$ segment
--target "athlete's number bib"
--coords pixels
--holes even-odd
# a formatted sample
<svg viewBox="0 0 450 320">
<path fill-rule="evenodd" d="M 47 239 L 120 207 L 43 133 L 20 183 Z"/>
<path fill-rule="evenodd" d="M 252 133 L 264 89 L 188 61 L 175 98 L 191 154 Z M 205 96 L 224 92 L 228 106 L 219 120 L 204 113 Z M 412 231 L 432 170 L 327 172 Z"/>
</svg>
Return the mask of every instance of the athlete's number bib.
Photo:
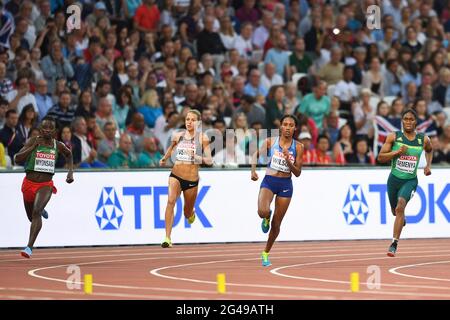
<svg viewBox="0 0 450 320">
<path fill-rule="evenodd" d="M 34 171 L 39 172 L 51 173 L 53 174 L 55 170 L 55 163 L 56 157 L 54 153 L 53 153 L 36 152 Z"/>
<path fill-rule="evenodd" d="M 396 169 L 402 172 L 411 174 L 415 172 L 416 167 L 417 163 L 417 158 L 416 156 L 412 156 L 402 155 L 397 159 L 396 164 Z"/>
<path fill-rule="evenodd" d="M 195 145 L 196 144 L 192 141 L 188 141 L 184 140 L 178 145 L 177 149 L 176 160 L 181 161 L 190 162 L 194 161 Z"/>
<path fill-rule="evenodd" d="M 283 153 L 278 150 L 275 150 L 271 160 L 270 168 L 278 171 L 288 173 L 291 171 L 284 157 Z M 294 163 L 295 159 L 291 153 L 289 155 L 289 159 L 291 163 Z"/>
</svg>

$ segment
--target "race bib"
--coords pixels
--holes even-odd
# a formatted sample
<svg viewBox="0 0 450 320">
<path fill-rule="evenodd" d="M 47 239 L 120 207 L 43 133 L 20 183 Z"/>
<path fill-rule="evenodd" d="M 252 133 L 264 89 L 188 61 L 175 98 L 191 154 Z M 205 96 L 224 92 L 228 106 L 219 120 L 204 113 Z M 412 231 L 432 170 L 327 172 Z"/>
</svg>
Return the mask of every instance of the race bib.
<svg viewBox="0 0 450 320">
<path fill-rule="evenodd" d="M 195 145 L 196 144 L 192 141 L 185 141 L 185 140 L 181 142 L 180 143 L 177 148 L 176 160 L 181 161 L 190 162 L 194 161 Z"/>
<path fill-rule="evenodd" d="M 402 172 L 411 174 L 415 172 L 416 167 L 417 163 L 417 157 L 415 156 L 402 155 L 397 159 L 396 164 L 396 169 Z"/>
<path fill-rule="evenodd" d="M 278 171 L 288 173 L 291 171 L 287 164 L 287 163 L 284 157 L 283 153 L 278 150 L 275 150 L 271 160 L 270 168 L 275 170 Z M 293 154 L 289 153 L 289 159 L 292 164 L 295 160 Z"/>
<path fill-rule="evenodd" d="M 35 162 L 34 167 L 34 171 L 38 172 L 51 173 L 53 174 L 55 171 L 55 166 L 56 156 L 54 153 L 50 153 L 36 152 Z"/>
</svg>

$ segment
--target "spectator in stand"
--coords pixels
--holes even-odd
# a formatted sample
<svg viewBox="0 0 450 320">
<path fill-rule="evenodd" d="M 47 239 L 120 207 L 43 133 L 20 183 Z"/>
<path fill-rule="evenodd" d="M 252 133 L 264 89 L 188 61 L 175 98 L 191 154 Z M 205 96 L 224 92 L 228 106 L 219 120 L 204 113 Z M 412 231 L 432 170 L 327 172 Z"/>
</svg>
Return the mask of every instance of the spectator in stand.
<svg viewBox="0 0 450 320">
<path fill-rule="evenodd" d="M 305 51 L 305 42 L 303 38 L 297 37 L 294 41 L 294 50 L 289 58 L 289 63 L 291 67 L 291 74 L 300 73 L 308 73 L 309 69 L 312 65 L 313 61 Z"/>
<path fill-rule="evenodd" d="M 244 95 L 241 100 L 241 105 L 235 110 L 235 114 L 239 113 L 243 113 L 246 115 L 247 121 L 248 126 L 251 126 L 251 124 L 257 122 L 261 123 L 265 123 L 266 115 L 266 110 L 260 106 L 255 103 L 256 102 L 254 97 L 248 95 Z"/>
<path fill-rule="evenodd" d="M 341 109 L 346 110 L 350 112 L 352 108 L 351 106 L 352 102 L 356 100 L 358 96 L 358 89 L 355 83 L 352 81 L 354 74 L 353 68 L 350 66 L 344 66 L 343 79 L 344 80 L 340 80 L 336 85 L 334 89 L 334 96 L 338 97 L 340 102 Z"/>
<path fill-rule="evenodd" d="M 100 141 L 97 150 L 98 154 L 98 158 L 102 163 L 107 163 L 108 159 L 111 155 L 116 149 L 117 147 L 116 134 L 117 130 L 116 126 L 114 122 L 106 122 L 103 128 L 103 131 L 105 138 Z"/>
<path fill-rule="evenodd" d="M 94 106 L 92 96 L 92 92 L 89 90 L 85 90 L 80 93 L 78 106 L 75 112 L 75 116 L 80 116 L 86 118 L 88 118 L 86 117 L 95 113 L 96 109 Z"/>
<path fill-rule="evenodd" d="M 333 47 L 331 50 L 331 57 L 330 61 L 321 68 L 318 73 L 318 76 L 323 80 L 329 85 L 334 85 L 343 79 L 343 75 L 344 65 L 341 61 L 342 57 L 342 50 L 338 47 Z"/>
<path fill-rule="evenodd" d="M 370 165 L 374 165 L 375 163 L 375 159 L 372 153 L 369 149 L 367 140 L 363 138 L 360 138 L 355 141 L 354 148 L 354 152 L 346 155 L 346 157 L 347 163 L 352 164 Z"/>
<path fill-rule="evenodd" d="M 276 40 L 274 47 L 268 50 L 264 62 L 265 64 L 272 63 L 275 65 L 277 74 L 278 74 L 284 77 L 284 79 L 291 79 L 291 70 L 289 66 L 289 60 L 290 54 L 287 47 L 287 40 L 285 35 L 281 33 Z"/>
<path fill-rule="evenodd" d="M 268 95 L 268 91 L 261 82 L 261 75 L 259 70 L 257 69 L 252 69 L 249 74 L 249 82 L 245 85 L 244 92 L 246 94 L 255 97 L 260 94 L 264 96 Z"/>
<path fill-rule="evenodd" d="M 72 149 L 73 159 L 74 165 L 80 168 L 103 168 L 107 166 L 105 164 L 97 160 L 97 153 L 96 151 L 87 140 L 87 125 L 85 119 L 81 117 L 78 117 L 74 119 L 72 126 L 73 128 L 72 145 Z"/>
<path fill-rule="evenodd" d="M 174 131 L 180 123 L 179 121 L 180 119 L 174 103 L 169 101 L 164 104 L 163 109 L 163 115 L 159 116 L 156 120 L 155 124 L 154 133 L 156 137 L 160 142 L 163 148 L 163 152 L 165 153 L 169 146 L 171 137 Z"/>
<path fill-rule="evenodd" d="M 157 167 L 159 167 L 159 161 L 161 160 L 162 156 L 160 152 L 158 150 L 158 145 L 156 140 L 157 139 L 148 137 L 149 138 L 144 138 L 143 143 L 143 150 L 138 156 L 138 166 L 142 168 Z"/>
<path fill-rule="evenodd" d="M 329 154 L 330 143 L 329 138 L 325 135 L 321 135 L 323 136 L 319 136 L 318 140 L 317 147 L 315 150 L 316 164 L 321 165 L 326 165 L 331 164 L 333 163 L 332 159 Z"/>
<path fill-rule="evenodd" d="M 326 117 L 330 111 L 330 98 L 325 95 L 327 89 L 327 85 L 325 81 L 314 81 L 313 86 L 313 92 L 306 95 L 300 105 L 299 111 L 312 118 L 321 132 L 326 128 Z"/>
<path fill-rule="evenodd" d="M 261 78 L 261 85 L 264 86 L 267 91 L 269 91 L 272 86 L 278 85 L 282 85 L 283 83 L 283 79 L 277 72 L 276 68 L 274 64 L 269 62 L 264 65 L 264 73 Z"/>
<path fill-rule="evenodd" d="M 25 142 L 25 138 L 19 133 L 17 129 L 19 116 L 17 112 L 13 109 L 9 109 L 11 110 L 6 111 L 6 119 L 4 127 L 0 131 L 0 141 L 7 150 L 7 152 L 11 160 L 14 159 L 14 155 L 22 148 Z"/>
<path fill-rule="evenodd" d="M 132 149 L 133 153 L 138 154 L 142 151 L 142 140 L 146 137 L 155 137 L 154 133 L 148 127 L 145 123 L 144 117 L 141 113 L 137 112 L 132 115 L 130 125 L 128 125 L 126 131 L 127 135 L 131 137 L 132 143 Z M 158 148 L 161 149 L 163 148 Z"/>
<path fill-rule="evenodd" d="M 48 83 L 48 88 L 49 92 L 53 92 L 56 84 L 56 80 L 59 78 L 71 79 L 74 75 L 74 71 L 71 64 L 68 60 L 64 58 L 62 50 L 62 44 L 60 40 L 55 40 L 51 45 L 51 50 L 49 55 L 45 56 L 42 60 L 42 69 L 44 76 Z"/>
<path fill-rule="evenodd" d="M 271 87 L 270 91 L 267 97 L 266 112 L 266 129 L 276 129 L 280 127 L 280 120 L 285 113 L 286 108 L 284 104 L 284 99 L 285 95 L 284 86 L 280 85 Z"/>
<path fill-rule="evenodd" d="M 54 117 L 58 128 L 60 129 L 65 126 L 70 126 L 72 122 L 75 118 L 75 110 L 71 103 L 71 95 L 69 91 L 62 91 L 59 95 L 59 102 L 48 111 L 48 115 Z"/>
<path fill-rule="evenodd" d="M 20 75 L 22 76 L 18 76 L 15 82 L 17 90 L 12 90 L 6 98 L 8 100 L 10 108 L 14 109 L 20 114 L 25 106 L 29 104 L 32 104 L 35 110 L 38 112 L 36 101 L 34 95 L 30 91 L 30 85 L 28 77 L 24 75 Z"/>
<path fill-rule="evenodd" d="M 311 165 L 315 164 L 317 160 L 315 150 L 312 149 L 312 145 L 311 143 L 312 139 L 311 134 L 307 131 L 305 131 L 300 133 L 298 138 L 300 142 L 304 145 L 303 160 L 303 164 L 306 165 Z"/>
<path fill-rule="evenodd" d="M 119 141 L 119 145 L 118 149 L 114 151 L 108 159 L 108 166 L 112 168 L 134 168 L 138 167 L 138 164 L 136 156 L 132 151 L 132 142 L 130 136 L 127 134 L 122 134 Z"/>
<path fill-rule="evenodd" d="M 5 119 L 7 108 L 8 110 L 8 101 L 0 97 L 0 131 L 4 127 L 6 119 Z"/>
<path fill-rule="evenodd" d="M 156 33 L 157 29 L 160 19 L 160 12 L 157 5 L 156 5 L 154 0 L 143 0 L 141 5 L 138 7 L 134 16 L 134 28 L 141 32 L 151 32 Z"/>
<path fill-rule="evenodd" d="M 353 154 L 353 144 L 352 131 L 351 127 L 347 124 L 345 124 L 339 129 L 339 133 L 337 138 L 337 142 L 333 145 L 333 158 L 335 163 L 343 165 L 347 163 L 347 157 L 349 154 Z"/>
<path fill-rule="evenodd" d="M 30 136 L 31 129 L 37 127 L 38 121 L 38 114 L 34 109 L 33 105 L 29 104 L 24 107 L 19 117 L 19 119 L 17 129 L 19 133 L 25 140 L 26 141 Z"/>
<path fill-rule="evenodd" d="M 51 96 L 48 91 L 48 85 L 46 80 L 42 79 L 41 79 L 37 81 L 36 86 L 36 90 L 35 94 L 34 94 L 37 107 L 39 114 L 39 119 L 43 119 L 47 114 L 52 107 L 53 105 L 52 101 Z"/>
<path fill-rule="evenodd" d="M 70 126 L 65 126 L 61 129 L 58 140 L 62 142 L 69 150 L 72 150 L 72 136 L 73 138 L 72 132 Z M 56 163 L 56 168 L 66 168 L 66 161 L 65 157 L 58 157 Z"/>
<path fill-rule="evenodd" d="M 257 22 L 260 20 L 261 16 L 260 10 L 255 7 L 256 0 L 244 0 L 243 2 L 243 6 L 239 8 L 236 12 L 236 17 L 242 25 L 245 22 L 249 22 L 256 26 Z"/>
</svg>

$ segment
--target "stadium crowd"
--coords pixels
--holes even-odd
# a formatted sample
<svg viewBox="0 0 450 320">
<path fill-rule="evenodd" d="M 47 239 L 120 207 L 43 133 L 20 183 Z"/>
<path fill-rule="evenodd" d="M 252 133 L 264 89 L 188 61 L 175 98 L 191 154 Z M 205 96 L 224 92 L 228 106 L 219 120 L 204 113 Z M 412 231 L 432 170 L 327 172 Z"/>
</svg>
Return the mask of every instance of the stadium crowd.
<svg viewBox="0 0 450 320">
<path fill-rule="evenodd" d="M 450 163 L 450 1 L 446 0 L 214 0 L 105 0 L 101 1 L 25 0 L 3 0 L 0 16 L 0 168 L 13 167 L 12 159 L 29 138 L 39 134 L 37 128 L 43 116 L 50 115 L 57 120 L 58 138 L 72 150 L 75 165 L 80 168 L 138 168 L 157 167 L 176 130 L 183 128 L 185 115 L 190 108 L 200 110 L 202 118 L 202 130 L 213 139 L 223 139 L 222 147 L 214 150 L 215 165 L 237 165 L 248 163 L 250 142 L 257 138 L 261 129 L 277 129 L 284 114 L 295 114 L 300 121 L 294 137 L 305 145 L 304 165 L 343 165 L 352 164 L 375 165 L 377 153 L 388 132 L 400 129 L 400 114 L 406 108 L 415 108 L 419 116 L 418 129 L 430 136 L 434 149 L 433 163 Z M 82 7 L 80 28 L 76 28 L 76 19 L 65 11 L 72 4 Z M 368 21 L 367 10 L 369 5 L 378 5 L 381 15 L 378 22 Z M 242 138 L 225 140 L 227 129 L 237 129 Z M 65 167 L 61 156 L 56 167 Z"/>
</svg>

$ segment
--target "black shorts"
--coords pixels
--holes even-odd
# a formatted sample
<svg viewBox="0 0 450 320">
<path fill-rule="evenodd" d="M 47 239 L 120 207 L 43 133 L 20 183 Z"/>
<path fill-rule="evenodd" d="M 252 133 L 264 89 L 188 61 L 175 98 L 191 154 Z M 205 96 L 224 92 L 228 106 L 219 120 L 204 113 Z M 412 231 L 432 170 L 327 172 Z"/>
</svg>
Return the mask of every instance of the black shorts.
<svg viewBox="0 0 450 320">
<path fill-rule="evenodd" d="M 198 187 L 199 181 L 200 180 L 194 181 L 188 181 L 181 178 L 177 176 L 172 173 L 171 172 L 170 176 L 178 180 L 180 184 L 182 192 L 183 191 L 196 187 L 197 185 Z"/>
</svg>

